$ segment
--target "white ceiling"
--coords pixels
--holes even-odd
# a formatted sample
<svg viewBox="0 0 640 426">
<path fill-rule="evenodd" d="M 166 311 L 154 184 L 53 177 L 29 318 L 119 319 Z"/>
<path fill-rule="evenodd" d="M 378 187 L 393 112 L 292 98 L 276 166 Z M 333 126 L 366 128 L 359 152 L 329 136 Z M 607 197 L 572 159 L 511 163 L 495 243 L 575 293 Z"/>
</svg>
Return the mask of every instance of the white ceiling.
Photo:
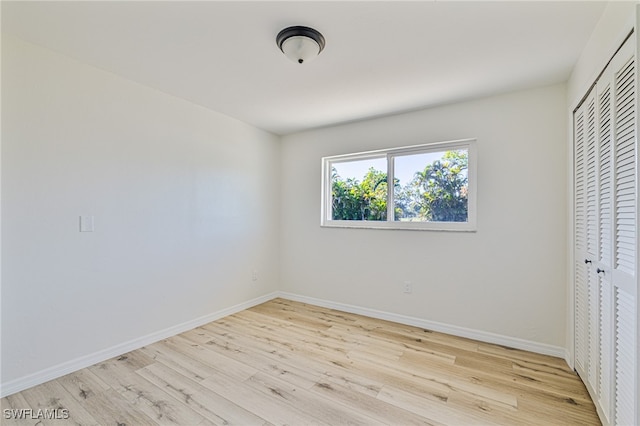
<svg viewBox="0 0 640 426">
<path fill-rule="evenodd" d="M 278 134 L 469 99 L 495 93 L 566 81 L 572 68 L 604 10 L 606 3 L 590 1 L 548 2 L 361 1 L 279 2 L 268 1 L 124 2 L 2 2 L 2 31 L 211 109 Z M 281 28 L 300 24 L 318 29 L 326 37 L 326 49 L 312 62 L 301 65 L 289 61 L 278 49 L 274 40 Z"/>
</svg>

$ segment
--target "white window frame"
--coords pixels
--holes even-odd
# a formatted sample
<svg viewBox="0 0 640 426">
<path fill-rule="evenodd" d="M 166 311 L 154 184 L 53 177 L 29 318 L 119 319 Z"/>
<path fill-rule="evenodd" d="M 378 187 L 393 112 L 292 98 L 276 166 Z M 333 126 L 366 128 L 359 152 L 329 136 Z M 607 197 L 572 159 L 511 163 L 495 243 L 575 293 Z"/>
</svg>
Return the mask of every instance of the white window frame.
<svg viewBox="0 0 640 426">
<path fill-rule="evenodd" d="M 322 170 L 321 227 L 356 228 L 449 231 L 476 232 L 477 202 L 477 139 L 465 139 L 460 140 L 433 143 L 348 154 L 332 156 L 322 158 Z M 394 187 L 393 183 L 394 175 L 394 158 L 400 156 L 453 150 L 466 149 L 468 153 L 468 166 L 467 175 L 468 179 L 467 222 L 408 222 L 394 220 Z M 387 221 L 337 220 L 332 220 L 332 191 L 331 174 L 332 164 L 342 162 L 378 158 L 387 158 Z"/>
</svg>

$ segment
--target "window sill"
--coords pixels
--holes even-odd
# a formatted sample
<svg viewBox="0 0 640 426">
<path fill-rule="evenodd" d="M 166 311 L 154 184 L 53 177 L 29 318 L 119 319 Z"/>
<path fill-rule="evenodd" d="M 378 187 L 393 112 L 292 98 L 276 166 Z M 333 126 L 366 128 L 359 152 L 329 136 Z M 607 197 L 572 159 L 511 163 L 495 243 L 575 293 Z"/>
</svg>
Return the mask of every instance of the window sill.
<svg viewBox="0 0 640 426">
<path fill-rule="evenodd" d="M 321 223 L 321 227 L 334 228 L 348 228 L 371 229 L 403 230 L 461 232 L 477 232 L 476 225 L 468 222 L 441 222 L 437 223 L 431 222 L 398 222 L 376 221 L 355 221 L 331 220 Z"/>
</svg>

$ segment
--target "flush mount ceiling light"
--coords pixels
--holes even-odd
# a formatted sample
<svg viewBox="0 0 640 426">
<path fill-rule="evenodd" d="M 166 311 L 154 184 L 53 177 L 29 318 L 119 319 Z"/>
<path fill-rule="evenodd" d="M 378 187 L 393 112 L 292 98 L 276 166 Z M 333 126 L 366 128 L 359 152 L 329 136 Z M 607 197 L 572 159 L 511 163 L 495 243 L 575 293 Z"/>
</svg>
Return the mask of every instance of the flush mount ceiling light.
<svg viewBox="0 0 640 426">
<path fill-rule="evenodd" d="M 324 48 L 325 44 L 325 40 L 321 33 L 314 29 L 302 26 L 291 26 L 280 31 L 276 38 L 277 45 L 284 54 L 291 60 L 300 64 L 310 61 L 318 55 Z"/>
</svg>

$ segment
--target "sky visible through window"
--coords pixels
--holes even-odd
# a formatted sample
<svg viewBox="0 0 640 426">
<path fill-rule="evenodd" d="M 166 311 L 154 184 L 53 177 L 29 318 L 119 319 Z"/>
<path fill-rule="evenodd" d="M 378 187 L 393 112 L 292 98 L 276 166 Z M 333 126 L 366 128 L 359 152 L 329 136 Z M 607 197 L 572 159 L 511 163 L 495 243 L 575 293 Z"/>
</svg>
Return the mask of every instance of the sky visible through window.
<svg viewBox="0 0 640 426">
<path fill-rule="evenodd" d="M 414 178 L 416 172 L 423 171 L 426 166 L 434 161 L 442 158 L 444 151 L 419 154 L 395 156 L 395 177 L 400 180 L 400 185 L 404 186 Z M 375 169 L 386 173 L 387 168 L 386 163 L 386 157 L 381 158 L 377 158 L 344 162 L 336 162 L 332 163 L 338 174 L 344 180 L 351 178 L 357 179 L 361 183 L 370 167 L 374 167 Z"/>
</svg>

